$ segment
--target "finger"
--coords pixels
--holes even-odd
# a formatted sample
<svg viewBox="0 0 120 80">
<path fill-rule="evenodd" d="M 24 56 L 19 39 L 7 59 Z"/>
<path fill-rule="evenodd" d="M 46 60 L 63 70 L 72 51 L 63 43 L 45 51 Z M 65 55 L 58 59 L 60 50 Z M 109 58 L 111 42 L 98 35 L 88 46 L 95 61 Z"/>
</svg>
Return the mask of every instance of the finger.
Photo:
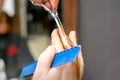
<svg viewBox="0 0 120 80">
<path fill-rule="evenodd" d="M 53 11 L 56 11 L 57 9 L 59 0 L 50 0 L 51 4 L 53 8 Z"/>
<path fill-rule="evenodd" d="M 79 71 L 80 75 L 79 75 L 81 79 L 84 71 L 84 62 L 82 54 L 82 50 L 79 51 L 81 52 L 79 52 L 77 60 L 74 62 L 77 64 Z M 74 45 L 78 45 L 77 44 L 76 31 L 72 31 L 69 33 L 69 37 L 74 44 Z M 79 45 L 80 47 L 82 46 L 80 45 Z"/>
<path fill-rule="evenodd" d="M 40 4 L 44 1 L 42 0 L 29 0 L 32 1 L 35 3 Z"/>
<path fill-rule="evenodd" d="M 76 35 L 76 31 L 72 31 L 69 33 L 69 37 L 74 45 L 77 45 L 77 40 Z"/>
<path fill-rule="evenodd" d="M 51 35 L 51 39 L 52 37 L 51 42 L 52 44 L 55 48 L 57 52 L 63 51 L 64 50 L 63 45 L 60 38 L 59 34 L 58 29 L 54 29 Z"/>
<path fill-rule="evenodd" d="M 80 75 L 79 73 L 80 78 L 82 78 L 84 70 L 84 60 L 82 54 L 82 50 L 80 50 L 80 51 L 77 58 L 76 63 L 78 67 L 79 71 Z M 82 46 L 80 45 L 79 45 L 80 47 Z"/>
<path fill-rule="evenodd" d="M 56 11 L 57 9 L 58 4 L 59 0 L 50 0 L 50 3 L 48 0 L 45 4 L 45 6 L 48 8 L 52 8 L 52 11 Z"/>
<path fill-rule="evenodd" d="M 46 7 L 50 9 L 51 9 L 51 6 L 49 2 L 47 1 L 45 4 Z"/>
<path fill-rule="evenodd" d="M 79 70 L 81 74 L 80 75 L 81 79 L 82 78 L 84 70 L 84 60 L 82 54 L 81 50 L 78 56 L 80 57 L 78 57 L 79 61 L 80 68 L 79 66 L 80 69 Z"/>
<path fill-rule="evenodd" d="M 35 72 L 33 76 L 33 80 L 37 80 L 41 78 L 42 76 L 46 75 L 46 74 L 49 70 L 54 57 L 54 55 L 56 52 L 55 53 L 55 48 L 53 46 L 49 46 L 40 56 L 38 60 L 38 62 Z"/>
</svg>

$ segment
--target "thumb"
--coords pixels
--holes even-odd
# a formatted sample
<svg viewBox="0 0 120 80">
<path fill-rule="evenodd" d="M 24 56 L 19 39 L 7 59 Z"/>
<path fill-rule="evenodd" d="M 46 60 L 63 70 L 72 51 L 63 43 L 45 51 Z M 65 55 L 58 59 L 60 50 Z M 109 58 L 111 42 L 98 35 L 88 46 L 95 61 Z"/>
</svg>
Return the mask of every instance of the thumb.
<svg viewBox="0 0 120 80">
<path fill-rule="evenodd" d="M 43 76 L 46 75 L 46 74 L 49 70 L 54 57 L 55 52 L 55 48 L 52 46 L 48 46 L 48 47 L 40 56 L 38 60 L 38 62 L 35 72 L 33 76 L 33 80 L 35 80 L 39 79 Z"/>
</svg>

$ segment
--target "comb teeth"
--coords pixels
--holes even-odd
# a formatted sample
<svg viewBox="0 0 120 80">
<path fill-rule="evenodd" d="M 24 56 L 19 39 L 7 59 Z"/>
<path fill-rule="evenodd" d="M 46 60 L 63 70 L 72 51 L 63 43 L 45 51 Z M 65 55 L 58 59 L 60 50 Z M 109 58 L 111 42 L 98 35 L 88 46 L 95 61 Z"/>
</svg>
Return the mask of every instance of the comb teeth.
<svg viewBox="0 0 120 80">
<path fill-rule="evenodd" d="M 51 65 L 51 68 L 54 67 L 60 66 L 70 62 L 72 62 L 76 59 L 81 48 L 80 46 L 77 46 L 73 47 L 69 49 L 67 49 L 61 52 L 57 53 L 56 54 Z M 31 63 L 26 65 L 26 66 L 23 67 L 22 71 L 20 76 L 22 77 L 27 76 L 33 74 L 36 68 L 37 62 L 38 61 L 35 61 Z"/>
</svg>

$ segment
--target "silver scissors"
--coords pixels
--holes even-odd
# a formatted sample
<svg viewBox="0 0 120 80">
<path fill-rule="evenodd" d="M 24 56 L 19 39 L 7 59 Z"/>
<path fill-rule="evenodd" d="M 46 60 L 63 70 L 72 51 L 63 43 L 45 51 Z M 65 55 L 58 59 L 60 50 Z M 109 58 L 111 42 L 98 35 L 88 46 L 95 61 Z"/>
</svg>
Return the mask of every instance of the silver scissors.
<svg viewBox="0 0 120 80">
<path fill-rule="evenodd" d="M 52 10 L 53 10 L 52 6 L 50 2 L 49 0 L 44 0 L 42 4 L 35 3 L 31 0 L 32 4 L 36 6 L 42 7 L 51 14 L 54 19 L 56 23 L 58 28 L 59 28 L 61 32 L 65 37 L 65 32 L 61 21 L 58 15 L 58 12 L 56 11 L 53 12 Z M 44 5 L 46 2 L 49 2 L 49 3 L 51 7 L 50 9 L 48 8 Z"/>
<path fill-rule="evenodd" d="M 63 41 L 62 41 L 64 45 L 64 49 L 65 47 L 66 49 L 72 47 L 70 46 L 74 46 L 74 45 L 71 40 L 70 40 L 68 36 L 66 36 L 62 23 L 58 15 L 58 12 L 57 11 L 53 11 L 53 8 L 50 1 L 48 0 L 44 0 L 42 4 L 35 3 L 31 0 L 32 4 L 36 6 L 42 7 L 51 14 L 55 21 L 57 25 L 57 26 L 61 32 L 63 36 L 62 37 Z M 47 2 L 50 4 L 51 8 L 47 8 L 44 4 Z"/>
</svg>

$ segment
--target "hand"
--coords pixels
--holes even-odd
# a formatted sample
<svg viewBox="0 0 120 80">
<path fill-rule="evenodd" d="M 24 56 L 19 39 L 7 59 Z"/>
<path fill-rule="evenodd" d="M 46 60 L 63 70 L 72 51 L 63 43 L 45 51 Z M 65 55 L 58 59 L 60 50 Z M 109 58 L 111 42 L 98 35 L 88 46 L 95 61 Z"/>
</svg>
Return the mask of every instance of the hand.
<svg viewBox="0 0 120 80">
<path fill-rule="evenodd" d="M 57 9 L 58 4 L 59 0 L 49 0 L 50 2 L 49 4 L 48 0 L 45 4 L 46 7 L 51 8 L 51 6 L 52 4 L 53 11 L 56 11 Z M 47 0 L 29 0 L 32 1 L 35 3 L 41 4 L 42 3 Z M 50 4 L 51 2 L 51 5 Z"/>
<path fill-rule="evenodd" d="M 80 51 L 78 57 L 75 61 L 75 62 L 68 63 L 64 65 L 52 68 L 50 68 L 50 66 L 53 60 L 55 53 L 59 52 L 64 50 L 64 49 L 63 45 L 61 41 L 62 41 L 60 37 L 61 34 L 58 29 L 55 29 L 52 33 L 51 38 L 52 36 L 51 44 L 52 45 L 48 47 L 40 56 L 38 60 L 38 62 L 37 67 L 33 76 L 33 80 L 81 80 L 82 78 L 84 66 L 82 54 Z M 77 44 L 76 34 L 75 31 L 71 31 L 69 35 L 69 37 L 74 44 L 74 45 L 78 45 Z"/>
</svg>

